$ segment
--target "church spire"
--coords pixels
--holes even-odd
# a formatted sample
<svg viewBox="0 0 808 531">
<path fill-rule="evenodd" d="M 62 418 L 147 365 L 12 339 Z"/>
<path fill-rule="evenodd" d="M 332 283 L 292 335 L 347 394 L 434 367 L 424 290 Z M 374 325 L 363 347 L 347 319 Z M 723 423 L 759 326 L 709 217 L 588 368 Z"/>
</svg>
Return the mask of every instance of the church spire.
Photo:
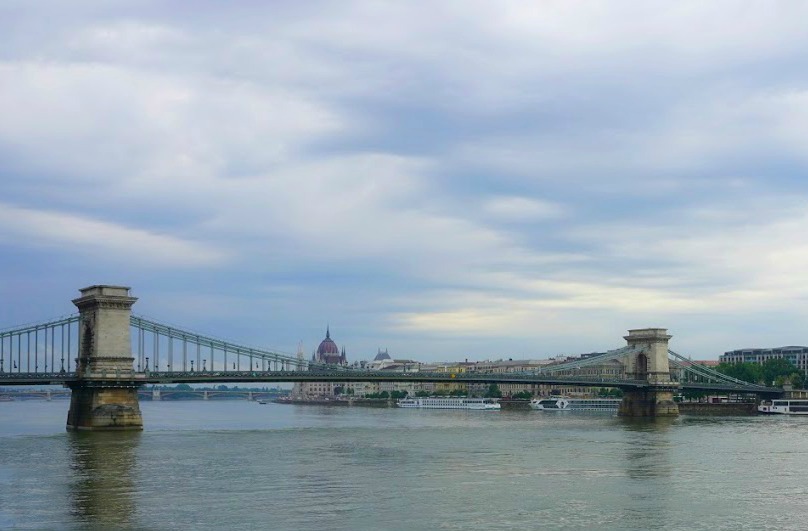
<svg viewBox="0 0 808 531">
<path fill-rule="evenodd" d="M 330 339 L 330 332 L 329 328 L 330 328 L 328 324 L 327 327 L 326 339 Z"/>
</svg>

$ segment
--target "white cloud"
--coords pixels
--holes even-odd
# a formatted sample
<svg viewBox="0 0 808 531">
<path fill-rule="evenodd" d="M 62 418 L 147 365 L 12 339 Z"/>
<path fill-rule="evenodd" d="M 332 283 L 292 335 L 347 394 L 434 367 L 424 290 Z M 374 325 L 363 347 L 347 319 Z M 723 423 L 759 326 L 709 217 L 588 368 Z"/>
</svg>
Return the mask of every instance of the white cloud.
<svg viewBox="0 0 808 531">
<path fill-rule="evenodd" d="M 20 208 L 6 204 L 0 204 L 0 237 L 5 244 L 23 247 L 46 247 L 73 254 L 89 254 L 99 261 L 135 263 L 147 268 L 187 268 L 221 266 L 227 262 L 226 252 L 192 241 L 136 228 L 67 213 Z"/>
<path fill-rule="evenodd" d="M 486 201 L 483 206 L 484 211 L 496 218 L 502 219 L 508 221 L 527 221 L 549 219 L 561 217 L 565 215 L 565 211 L 562 206 L 549 201 L 515 196 L 501 196 L 492 198 Z"/>
<path fill-rule="evenodd" d="M 325 133 L 341 129 L 343 123 L 329 110 L 282 88 L 257 86 L 249 82 L 216 79 L 205 75 L 178 77 L 169 72 L 156 73 L 100 64 L 5 63 L 0 66 L 0 143 L 11 146 L 25 162 L 56 178 L 112 181 L 130 188 L 146 181 L 150 189 L 177 186 L 190 190 L 198 179 L 214 175 L 247 174 L 289 158 L 307 142 Z"/>
</svg>

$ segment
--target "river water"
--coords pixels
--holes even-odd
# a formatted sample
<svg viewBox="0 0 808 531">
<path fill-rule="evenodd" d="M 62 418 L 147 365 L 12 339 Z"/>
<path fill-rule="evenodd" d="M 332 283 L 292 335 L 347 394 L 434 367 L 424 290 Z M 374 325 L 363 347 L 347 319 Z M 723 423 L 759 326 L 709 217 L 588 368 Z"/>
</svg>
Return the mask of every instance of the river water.
<svg viewBox="0 0 808 531">
<path fill-rule="evenodd" d="M 667 529 L 807 529 L 808 521 L 808 418 L 780 417 L 703 418 L 683 416 L 672 421 L 632 421 L 600 414 L 517 411 L 461 411 L 353 408 L 266 404 L 243 401 L 142 402 L 146 430 L 141 433 L 65 433 L 67 401 L 0 402 L 0 528 L 41 529 L 230 529 L 316 530 Z"/>
</svg>

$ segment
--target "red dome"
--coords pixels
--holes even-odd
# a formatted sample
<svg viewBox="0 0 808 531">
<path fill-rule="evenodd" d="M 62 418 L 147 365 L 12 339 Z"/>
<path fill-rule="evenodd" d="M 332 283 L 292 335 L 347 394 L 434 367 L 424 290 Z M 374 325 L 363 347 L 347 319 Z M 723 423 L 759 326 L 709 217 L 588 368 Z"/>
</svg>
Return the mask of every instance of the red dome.
<svg viewBox="0 0 808 531">
<path fill-rule="evenodd" d="M 312 361 L 318 361 L 323 363 L 337 365 L 346 364 L 347 360 L 344 353 L 341 353 L 338 347 L 330 337 L 330 332 L 327 327 L 326 337 L 320 344 Z"/>
<path fill-rule="evenodd" d="M 326 337 L 320 344 L 317 350 L 317 354 L 322 356 L 326 354 L 335 354 L 339 355 L 340 353 L 338 346 L 334 342 L 330 337 Z"/>
</svg>

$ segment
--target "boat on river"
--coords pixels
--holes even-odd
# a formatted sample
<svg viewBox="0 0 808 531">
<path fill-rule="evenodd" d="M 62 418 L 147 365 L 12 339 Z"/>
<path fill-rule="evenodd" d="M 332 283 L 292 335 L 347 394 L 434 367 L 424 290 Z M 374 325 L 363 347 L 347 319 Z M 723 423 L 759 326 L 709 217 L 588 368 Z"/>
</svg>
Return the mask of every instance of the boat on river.
<svg viewBox="0 0 808 531">
<path fill-rule="evenodd" d="M 416 397 L 397 400 L 397 406 L 403 408 L 443 409 L 493 410 L 497 410 L 501 409 L 501 405 L 495 400 L 491 398 L 440 397 Z"/>
<path fill-rule="evenodd" d="M 532 399 L 530 405 L 532 409 L 542 411 L 588 411 L 617 412 L 623 399 L 609 399 L 605 398 L 597 399 L 585 399 L 556 397 Z"/>
<path fill-rule="evenodd" d="M 762 401 L 758 407 L 758 412 L 762 414 L 774 414 L 797 415 L 808 415 L 808 400 L 804 399 L 781 399 L 783 400 Z"/>
</svg>

